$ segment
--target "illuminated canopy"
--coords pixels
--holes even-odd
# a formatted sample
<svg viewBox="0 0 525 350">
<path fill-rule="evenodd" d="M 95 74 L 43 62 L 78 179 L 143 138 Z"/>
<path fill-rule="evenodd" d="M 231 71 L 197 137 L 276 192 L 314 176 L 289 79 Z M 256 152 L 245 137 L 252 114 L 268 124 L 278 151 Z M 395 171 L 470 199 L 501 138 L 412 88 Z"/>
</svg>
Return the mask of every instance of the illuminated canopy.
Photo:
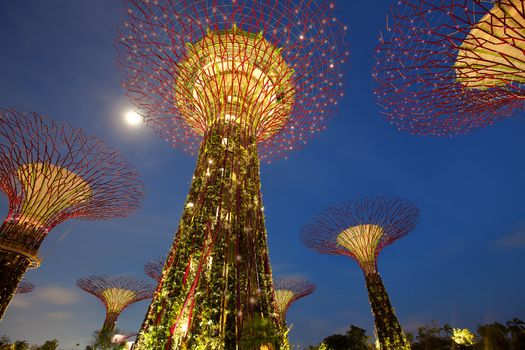
<svg viewBox="0 0 525 350">
<path fill-rule="evenodd" d="M 89 183 L 85 181 L 82 177 L 64 168 L 52 164 L 39 162 L 35 163 L 25 164 L 19 167 L 17 174 L 22 187 L 23 197 L 23 204 L 20 216 L 20 222 L 38 225 L 42 225 L 50 217 L 73 205 L 81 203 L 89 199 L 92 195 L 92 191 Z"/>
<path fill-rule="evenodd" d="M 284 125 L 293 105 L 294 89 L 291 80 L 293 70 L 286 63 L 280 54 L 281 50 L 270 44 L 262 35 L 242 31 L 234 27 L 234 29 L 221 32 L 210 32 L 198 42 L 188 45 L 186 57 L 178 65 L 179 74 L 176 83 L 176 100 L 182 114 L 190 126 L 199 134 L 204 134 L 207 128 L 217 122 L 234 122 L 242 125 L 249 135 L 256 136 L 259 141 L 270 137 Z"/>
<path fill-rule="evenodd" d="M 382 227 L 378 225 L 368 224 L 363 224 L 361 225 L 353 226 L 346 229 L 339 234 L 336 239 L 338 244 L 344 247 L 350 252 L 365 270 L 367 272 L 374 272 L 376 269 L 375 265 L 376 256 L 376 252 L 379 247 L 384 231 Z"/>
<path fill-rule="evenodd" d="M 495 3 L 494 7 L 472 28 L 467 37 L 460 46 L 455 67 L 456 79 L 466 87 L 474 89 L 487 89 L 493 87 L 505 85 L 514 82 L 525 83 L 525 18 L 520 10 L 523 5 L 523 0 L 503 0 Z"/>
<path fill-rule="evenodd" d="M 304 279 L 291 277 L 282 277 L 274 280 L 275 297 L 278 314 L 283 325 L 286 326 L 286 315 L 288 310 L 292 303 L 293 303 L 299 299 L 311 294 L 315 291 L 316 285 L 313 284 Z"/>
</svg>

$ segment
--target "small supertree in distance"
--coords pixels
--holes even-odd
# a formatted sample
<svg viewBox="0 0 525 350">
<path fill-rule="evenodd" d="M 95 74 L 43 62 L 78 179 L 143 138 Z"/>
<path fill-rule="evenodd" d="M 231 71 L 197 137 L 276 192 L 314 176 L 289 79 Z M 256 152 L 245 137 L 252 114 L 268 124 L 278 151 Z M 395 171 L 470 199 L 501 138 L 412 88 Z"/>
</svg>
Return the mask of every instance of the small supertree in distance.
<svg viewBox="0 0 525 350">
<path fill-rule="evenodd" d="M 293 277 L 281 277 L 274 280 L 274 285 L 277 308 L 278 313 L 283 327 L 286 327 L 286 316 L 289 308 L 295 301 L 313 293 L 317 286 L 304 279 Z"/>
<path fill-rule="evenodd" d="M 143 281 L 129 276 L 121 275 L 114 275 L 110 276 L 104 275 L 91 275 L 77 280 L 77 286 L 87 292 L 98 298 L 104 305 L 106 309 L 106 315 L 104 323 L 99 333 L 106 334 L 113 331 L 117 320 L 122 311 L 129 305 L 139 301 L 151 298 L 154 291 L 154 286 L 148 282 Z"/>
<path fill-rule="evenodd" d="M 0 227 L 0 298 L 0 317 L 2 316 L 28 267 L 36 268 L 41 264 L 37 253 L 41 244 L 49 232 L 58 224 L 70 218 L 80 218 L 100 220 L 127 216 L 139 207 L 143 196 L 143 186 L 136 171 L 130 166 L 118 152 L 108 147 L 99 139 L 86 136 L 81 129 L 76 129 L 66 124 L 55 123 L 34 113 L 20 113 L 11 109 L 0 109 L 0 190 L 7 195 L 9 203 L 9 211 L 6 218 Z"/>
<path fill-rule="evenodd" d="M 363 271 L 374 318 L 376 334 L 381 350 L 411 349 L 392 307 L 387 293 L 377 269 L 377 257 L 382 249 L 408 233 L 416 226 L 419 215 L 419 209 L 412 203 L 399 197 L 379 197 L 344 203 L 324 210 L 301 230 L 301 239 L 305 245 L 321 253 L 345 255 L 355 259 Z"/>
<path fill-rule="evenodd" d="M 27 281 L 22 280 L 18 285 L 15 293 L 18 294 L 23 294 L 31 292 L 34 290 L 35 286 L 31 283 Z"/>
<path fill-rule="evenodd" d="M 160 282 L 162 277 L 162 271 L 164 263 L 164 259 L 160 258 L 156 260 L 151 260 L 146 263 L 144 267 L 144 271 L 146 275 L 154 279 L 158 282 Z"/>
<path fill-rule="evenodd" d="M 525 8 L 523 0 L 400 0 L 392 7 L 392 16 L 380 38 L 380 43 L 377 48 L 377 65 L 373 74 L 377 83 L 375 91 L 379 103 L 383 108 L 388 120 L 399 128 L 415 134 L 450 135 L 465 133 L 474 128 L 488 126 L 501 119 L 510 117 L 525 106 Z"/>
<path fill-rule="evenodd" d="M 273 159 L 299 147 L 316 132 L 325 128 L 325 122 L 337 111 L 337 102 L 342 94 L 342 65 L 347 55 L 343 41 L 345 27 L 335 19 L 333 2 L 304 0 L 267 1 L 196 0 L 192 1 L 164 0 L 154 1 L 128 0 L 128 17 L 118 36 L 119 62 L 126 75 L 124 85 L 130 98 L 157 133 L 176 146 L 192 152 L 199 149 L 196 168 L 174 243 L 165 263 L 163 276 L 138 336 L 135 349 L 258 349 L 262 347 L 285 349 L 283 333 L 276 310 L 260 186 L 260 158 Z"/>
</svg>

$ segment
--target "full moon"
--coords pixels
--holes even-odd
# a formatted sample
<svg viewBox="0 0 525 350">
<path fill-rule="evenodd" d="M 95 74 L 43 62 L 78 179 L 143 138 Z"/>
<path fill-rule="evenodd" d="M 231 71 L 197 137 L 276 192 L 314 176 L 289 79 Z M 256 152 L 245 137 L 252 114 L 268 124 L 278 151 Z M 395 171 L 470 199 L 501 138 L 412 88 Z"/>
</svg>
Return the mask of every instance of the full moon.
<svg viewBox="0 0 525 350">
<path fill-rule="evenodd" d="M 130 110 L 125 113 L 125 120 L 129 125 L 136 126 L 142 123 L 142 116 L 141 116 L 136 112 L 134 110 Z"/>
</svg>

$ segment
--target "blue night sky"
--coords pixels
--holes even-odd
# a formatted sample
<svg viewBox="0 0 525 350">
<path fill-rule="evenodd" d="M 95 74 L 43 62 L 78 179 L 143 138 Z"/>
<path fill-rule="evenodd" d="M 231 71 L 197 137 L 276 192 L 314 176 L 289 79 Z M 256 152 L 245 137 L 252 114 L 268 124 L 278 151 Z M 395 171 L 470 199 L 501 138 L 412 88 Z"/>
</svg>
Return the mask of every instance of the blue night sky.
<svg viewBox="0 0 525 350">
<path fill-rule="evenodd" d="M 384 120 L 372 93 L 371 68 L 375 62 L 372 54 L 392 0 L 361 1 L 339 0 L 337 6 L 340 21 L 348 25 L 347 41 L 351 55 L 346 68 L 345 97 L 341 100 L 339 113 L 328 123 L 328 128 L 300 150 L 261 168 L 263 192 L 271 260 L 275 276 L 292 275 L 307 278 L 318 286 L 317 292 L 291 306 L 287 320 L 294 325 L 289 337 L 294 344 L 318 344 L 325 336 L 345 331 L 352 323 L 372 333 L 373 323 L 362 274 L 357 264 L 347 257 L 320 255 L 303 247 L 298 238 L 301 227 L 322 209 L 345 200 L 385 194 L 401 196 L 416 203 L 421 210 L 420 223 L 413 232 L 383 250 L 379 258 L 379 268 L 402 326 L 408 331 L 432 321 L 475 330 L 478 324 L 525 317 L 525 204 L 525 136 L 524 113 L 490 127 L 452 138 L 420 137 L 397 131 Z M 147 261 L 166 254 L 172 241 L 194 169 L 195 158 L 171 147 L 146 127 L 133 128 L 124 123 L 123 114 L 131 107 L 120 84 L 122 76 L 117 68 L 114 41 L 124 10 L 121 1 L 96 0 L 84 1 L 57 0 L 45 1 L 0 1 L 0 106 L 34 111 L 85 129 L 87 134 L 101 137 L 110 145 L 119 149 L 140 171 L 147 193 L 143 208 L 129 218 L 105 222 L 70 220 L 60 225 L 49 234 L 40 251 L 44 258 L 42 266 L 27 273 L 26 278 L 37 286 L 34 292 L 16 296 L 0 325 L 0 334 L 41 344 L 46 339 L 58 338 L 63 349 L 84 348 L 93 331 L 101 327 L 105 310 L 99 300 L 75 287 L 76 279 L 91 274 L 127 274 L 146 279 L 142 268 Z M 141 323 L 149 301 L 143 301 L 131 306 L 122 313 L 117 325 L 123 331 L 136 331 Z M 1 196 L 0 215 L 7 214 L 6 197 Z"/>
</svg>

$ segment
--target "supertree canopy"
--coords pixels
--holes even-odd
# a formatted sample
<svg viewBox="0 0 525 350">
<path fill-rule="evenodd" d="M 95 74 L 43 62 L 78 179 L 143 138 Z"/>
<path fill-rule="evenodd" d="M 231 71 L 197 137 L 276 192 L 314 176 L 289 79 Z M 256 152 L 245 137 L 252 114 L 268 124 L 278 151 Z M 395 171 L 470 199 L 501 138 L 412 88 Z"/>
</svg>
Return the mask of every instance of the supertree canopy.
<svg viewBox="0 0 525 350">
<path fill-rule="evenodd" d="M 18 285 L 15 293 L 18 294 L 23 294 L 28 293 L 33 291 L 35 287 L 32 283 L 22 280 Z"/>
<path fill-rule="evenodd" d="M 333 15 L 334 4 L 324 1 L 296 0 L 271 1 L 263 0 L 244 1 L 216 0 L 179 1 L 171 0 L 150 1 L 128 0 L 128 21 L 122 27 L 118 41 L 120 50 L 119 61 L 126 74 L 125 86 L 130 97 L 159 135 L 175 145 L 190 151 L 200 147 L 195 173 L 175 240 L 164 267 L 163 276 L 136 342 L 135 349 L 234 349 L 287 348 L 275 304 L 260 188 L 259 155 L 270 158 L 285 154 L 305 142 L 312 134 L 324 128 L 325 122 L 336 110 L 337 100 L 342 94 L 342 64 L 347 54 L 343 47 L 344 28 Z"/>
<path fill-rule="evenodd" d="M 286 315 L 289 308 L 295 301 L 313 293 L 316 288 L 315 284 L 310 283 L 310 282 L 300 278 L 288 277 L 282 277 L 274 280 L 274 285 L 277 308 L 278 313 L 283 326 L 286 327 Z"/>
<path fill-rule="evenodd" d="M 154 290 L 154 286 L 147 282 L 136 279 L 132 277 L 121 275 L 105 276 L 107 275 L 91 275 L 77 280 L 77 286 L 87 292 L 97 297 L 104 305 L 106 309 L 106 317 L 100 333 L 110 332 L 114 329 L 117 319 L 123 310 L 129 305 L 142 300 L 147 299 L 152 297 Z"/>
<path fill-rule="evenodd" d="M 162 277 L 162 272 L 164 261 L 164 259 L 158 258 L 160 259 L 148 261 L 145 265 L 144 267 L 144 271 L 146 275 L 154 279 L 159 283 Z"/>
<path fill-rule="evenodd" d="M 377 85 L 375 92 L 388 120 L 399 128 L 415 134 L 450 135 L 464 133 L 474 128 L 488 126 L 500 119 L 512 116 L 518 110 L 522 110 L 525 105 L 525 10 L 523 0 L 400 0 L 392 10 L 392 17 L 381 37 L 377 52 L 378 61 L 374 74 Z"/>
<path fill-rule="evenodd" d="M 28 267 L 39 267 L 40 261 L 37 252 L 40 245 L 50 231 L 61 222 L 74 217 L 96 220 L 124 217 L 139 207 L 143 194 L 143 186 L 136 171 L 130 167 L 118 152 L 106 146 L 98 139 L 85 136 L 82 130 L 47 120 L 34 113 L 20 113 L 13 110 L 0 109 L 0 189 L 7 194 L 9 205 L 9 212 L 0 229 L 0 317 L 2 316 L 18 284 Z"/>
<path fill-rule="evenodd" d="M 377 257 L 382 248 L 407 234 L 416 226 L 419 215 L 419 209 L 411 202 L 395 197 L 379 197 L 357 201 L 344 203 L 324 210 L 311 222 L 302 228 L 301 239 L 305 245 L 323 254 L 335 254 L 346 255 L 357 261 L 364 273 L 366 284 L 374 318 L 376 333 L 381 349 L 409 349 L 410 345 L 403 332 L 391 305 L 386 291 L 377 269 Z"/>
</svg>

